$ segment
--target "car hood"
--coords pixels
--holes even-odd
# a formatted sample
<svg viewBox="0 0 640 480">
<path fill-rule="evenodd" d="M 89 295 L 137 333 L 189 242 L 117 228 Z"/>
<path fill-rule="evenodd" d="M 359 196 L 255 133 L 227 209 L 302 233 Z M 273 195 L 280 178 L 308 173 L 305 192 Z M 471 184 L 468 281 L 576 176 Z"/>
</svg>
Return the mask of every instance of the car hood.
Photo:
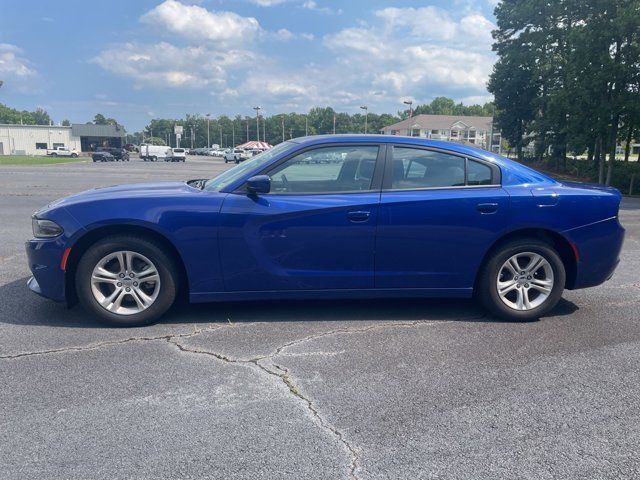
<svg viewBox="0 0 640 480">
<path fill-rule="evenodd" d="M 202 191 L 188 185 L 184 182 L 158 182 L 154 183 L 146 183 L 128 184 L 97 188 L 85 191 L 66 197 L 57 200 L 49 204 L 46 208 L 63 207 L 75 204 L 100 200 L 131 198 L 145 198 L 183 195 L 188 194 L 196 194 Z"/>
</svg>

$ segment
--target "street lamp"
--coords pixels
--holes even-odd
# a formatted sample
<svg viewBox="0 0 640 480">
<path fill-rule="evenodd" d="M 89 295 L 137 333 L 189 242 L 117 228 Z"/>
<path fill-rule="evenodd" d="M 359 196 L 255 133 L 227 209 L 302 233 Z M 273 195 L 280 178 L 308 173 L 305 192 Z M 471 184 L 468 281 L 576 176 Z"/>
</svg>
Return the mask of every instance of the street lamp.
<svg viewBox="0 0 640 480">
<path fill-rule="evenodd" d="M 413 101 L 404 101 L 403 103 L 407 105 L 409 105 L 410 111 L 410 115 L 409 117 L 411 120 L 412 116 L 412 107 Z"/>
<path fill-rule="evenodd" d="M 305 117 L 305 136 L 308 136 L 308 114 L 306 114 Z"/>
<path fill-rule="evenodd" d="M 207 148 L 210 148 L 210 113 L 208 113 L 206 114 L 207 122 Z"/>
<path fill-rule="evenodd" d="M 259 130 L 259 111 L 263 108 L 259 106 L 254 107 L 253 108 L 256 112 L 256 117 L 257 135 L 257 139 L 258 143 L 260 141 Z"/>
<path fill-rule="evenodd" d="M 367 134 L 368 120 L 368 106 L 364 105 L 359 108 L 365 111 L 365 129 L 364 133 Z"/>
</svg>

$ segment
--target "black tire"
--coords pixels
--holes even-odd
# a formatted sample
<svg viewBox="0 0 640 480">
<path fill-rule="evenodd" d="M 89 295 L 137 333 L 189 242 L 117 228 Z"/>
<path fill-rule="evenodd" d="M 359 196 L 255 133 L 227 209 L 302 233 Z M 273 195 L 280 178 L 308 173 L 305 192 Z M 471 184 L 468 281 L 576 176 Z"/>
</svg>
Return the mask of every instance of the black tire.
<svg viewBox="0 0 640 480">
<path fill-rule="evenodd" d="M 174 261 L 162 246 L 153 241 L 137 235 L 115 235 L 103 239 L 90 246 L 80 259 L 75 273 L 75 283 L 78 299 L 85 309 L 96 316 L 109 325 L 119 327 L 131 327 L 148 325 L 156 322 L 174 303 L 177 292 L 177 269 Z M 144 310 L 134 314 L 122 315 L 111 312 L 100 305 L 92 293 L 91 278 L 94 267 L 107 255 L 121 250 L 134 252 L 143 255 L 153 263 L 158 272 L 160 280 L 160 286 L 158 295 L 154 302 Z"/>
<path fill-rule="evenodd" d="M 531 238 L 512 241 L 502 246 L 492 253 L 484 265 L 479 275 L 476 287 L 476 295 L 478 299 L 490 312 L 503 319 L 513 321 L 528 321 L 535 320 L 549 311 L 557 304 L 561 297 L 565 286 L 566 272 L 562 260 L 554 248 L 549 244 L 538 239 Z M 503 265 L 515 254 L 531 252 L 542 256 L 549 264 L 553 272 L 553 286 L 549 295 L 541 304 L 528 310 L 517 310 L 508 306 L 500 297 L 497 284 L 498 276 Z"/>
<path fill-rule="evenodd" d="M 77 158 L 78 156 L 78 155 L 74 153 L 74 154 L 71 155 L 72 158 Z"/>
<path fill-rule="evenodd" d="M 152 156 L 154 157 L 151 157 L 151 161 L 155 162 L 157 161 L 157 157 L 156 156 Z"/>
</svg>

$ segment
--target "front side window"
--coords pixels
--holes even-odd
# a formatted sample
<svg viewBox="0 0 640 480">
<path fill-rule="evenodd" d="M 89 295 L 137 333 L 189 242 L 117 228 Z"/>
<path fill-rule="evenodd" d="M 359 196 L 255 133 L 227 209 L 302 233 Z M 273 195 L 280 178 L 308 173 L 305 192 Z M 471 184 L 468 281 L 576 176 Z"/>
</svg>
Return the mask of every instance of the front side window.
<svg viewBox="0 0 640 480">
<path fill-rule="evenodd" d="M 316 194 L 367 191 L 371 189 L 379 147 L 375 146 L 340 146 L 338 147 L 324 147 L 308 151 L 290 158 L 267 173 L 271 179 L 271 193 L 280 193 Z"/>
<path fill-rule="evenodd" d="M 453 187 L 495 185 L 497 181 L 494 171 L 491 167 L 483 163 L 463 157 L 442 152 L 402 147 L 393 147 L 393 173 L 391 185 L 391 189 L 399 189 L 442 188 Z"/>
</svg>

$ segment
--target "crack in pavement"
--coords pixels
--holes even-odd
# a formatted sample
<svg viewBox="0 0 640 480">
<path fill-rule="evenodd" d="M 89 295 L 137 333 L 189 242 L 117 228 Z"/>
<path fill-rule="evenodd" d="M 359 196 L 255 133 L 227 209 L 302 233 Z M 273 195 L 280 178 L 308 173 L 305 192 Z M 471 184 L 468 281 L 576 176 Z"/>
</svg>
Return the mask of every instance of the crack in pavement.
<svg viewBox="0 0 640 480">
<path fill-rule="evenodd" d="M 361 467 L 358 449 L 352 445 L 342 432 L 323 417 L 315 406 L 312 400 L 303 394 L 292 378 L 287 368 L 274 363 L 274 359 L 280 355 L 286 349 L 298 344 L 333 335 L 362 333 L 374 330 L 399 327 L 410 328 L 425 325 L 434 325 L 435 321 L 418 320 L 410 322 L 396 322 L 373 325 L 359 328 L 346 327 L 318 333 L 300 338 L 277 347 L 271 354 L 247 359 L 232 358 L 223 354 L 198 348 L 192 348 L 180 343 L 176 338 L 168 338 L 167 342 L 172 344 L 182 352 L 209 356 L 228 364 L 236 364 L 259 369 L 271 376 L 277 377 L 286 386 L 290 393 L 303 402 L 317 424 L 336 438 L 344 447 L 349 454 L 350 460 L 348 471 L 348 477 L 352 480 L 359 480 L 358 471 Z M 275 370 L 260 363 L 266 360 L 270 361 Z M 473 318 L 482 318 L 482 316 Z"/>
<path fill-rule="evenodd" d="M 169 334 L 145 337 L 131 337 L 123 339 L 100 342 L 92 344 L 77 346 L 64 347 L 53 349 L 28 352 L 23 352 L 15 354 L 0 355 L 0 359 L 4 359 L 11 360 L 26 357 L 52 354 L 70 352 L 78 352 L 95 350 L 106 347 L 134 342 L 169 340 L 173 338 L 188 338 L 193 337 L 205 332 L 216 330 L 220 328 L 228 327 L 228 325 L 213 325 L 205 328 L 196 328 L 194 325 L 194 331 L 190 333 Z"/>
</svg>

